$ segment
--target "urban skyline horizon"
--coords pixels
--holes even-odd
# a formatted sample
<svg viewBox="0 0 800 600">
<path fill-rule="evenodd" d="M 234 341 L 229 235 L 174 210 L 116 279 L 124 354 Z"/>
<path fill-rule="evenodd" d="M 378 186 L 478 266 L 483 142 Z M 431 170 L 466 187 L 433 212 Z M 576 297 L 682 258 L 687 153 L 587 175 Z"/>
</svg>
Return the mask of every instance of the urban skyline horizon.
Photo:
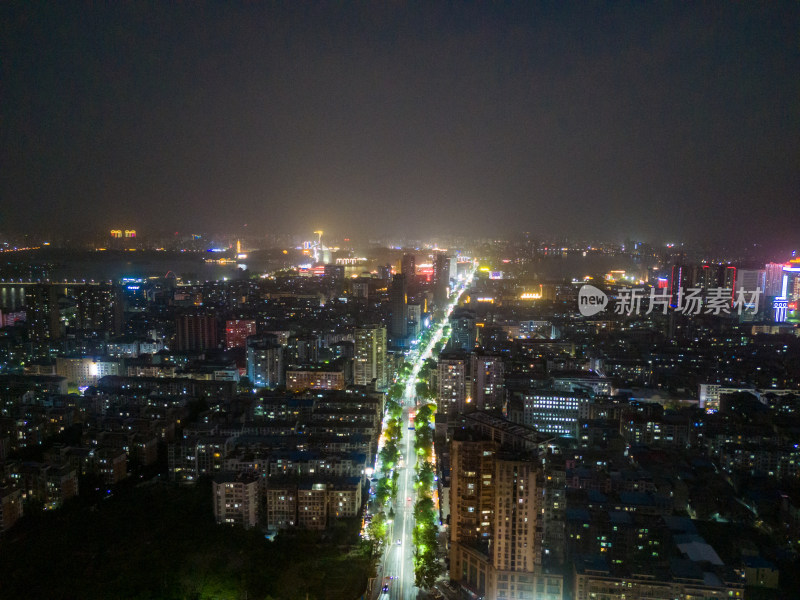
<svg viewBox="0 0 800 600">
<path fill-rule="evenodd" d="M 743 240 L 712 241 L 701 237 L 689 238 L 662 236 L 638 236 L 631 234 L 608 234 L 586 235 L 567 231 L 553 232 L 532 231 L 520 228 L 493 233 L 488 231 L 476 235 L 452 231 L 433 234 L 394 233 L 389 229 L 364 233 L 357 230 L 324 230 L 324 238 L 350 246 L 383 244 L 390 248 L 435 247 L 443 242 L 459 244 L 481 244 L 499 242 L 535 244 L 539 246 L 562 244 L 569 250 L 581 249 L 592 250 L 617 246 L 624 251 L 631 244 L 643 244 L 653 249 L 662 248 L 676 249 L 738 251 L 757 249 L 760 253 L 789 254 L 800 251 L 800 237 L 783 243 L 772 240 L 765 242 L 757 239 Z M 319 232 L 310 227 L 276 230 L 249 225 L 227 228 L 218 227 L 178 229 L 167 227 L 142 229 L 128 224 L 120 232 L 129 228 L 137 242 L 151 242 L 157 240 L 194 238 L 208 242 L 234 240 L 263 241 L 269 243 L 301 242 L 314 239 Z M 0 230 L 0 246 L 9 245 L 15 240 L 32 238 L 39 243 L 56 241 L 67 244 L 112 239 L 114 230 L 102 227 L 65 232 L 56 229 L 35 227 L 18 231 Z"/>
</svg>

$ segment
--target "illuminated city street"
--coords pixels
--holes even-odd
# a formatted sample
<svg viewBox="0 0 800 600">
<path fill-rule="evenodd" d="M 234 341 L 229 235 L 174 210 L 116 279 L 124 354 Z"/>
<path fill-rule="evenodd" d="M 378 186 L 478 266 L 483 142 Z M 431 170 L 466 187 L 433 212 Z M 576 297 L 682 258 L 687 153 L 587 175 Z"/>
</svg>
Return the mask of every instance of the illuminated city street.
<svg viewBox="0 0 800 600">
<path fill-rule="evenodd" d="M 401 470 L 393 522 L 390 527 L 390 532 L 383 559 L 383 578 L 390 577 L 388 597 L 394 599 L 412 599 L 416 597 L 417 590 L 414 581 L 412 530 L 414 526 L 413 507 L 416 497 L 413 484 L 413 470 L 416 462 L 414 457 L 412 436 L 408 430 L 409 422 L 409 408 L 405 407 L 403 413 L 406 434 L 403 440 L 403 454 L 408 460 Z"/>
<path fill-rule="evenodd" d="M 420 371 L 426 360 L 431 357 L 434 347 L 439 343 L 443 336 L 453 310 L 460 298 L 471 282 L 475 271 L 475 267 L 452 296 L 446 309 L 444 319 L 438 324 L 427 345 L 411 354 L 412 369 L 407 381 L 403 401 L 403 426 L 402 455 L 405 460 L 401 469 L 396 499 L 394 505 L 394 519 L 390 526 L 389 540 L 384 551 L 377 590 L 380 595 L 395 600 L 410 600 L 415 598 L 419 589 L 415 586 L 414 565 L 414 552 L 412 533 L 415 523 L 413 509 L 417 496 L 414 486 L 414 473 L 417 458 L 413 446 L 413 434 L 410 413 L 416 404 L 416 386 Z M 388 594 L 381 591 L 384 585 L 388 585 Z"/>
</svg>

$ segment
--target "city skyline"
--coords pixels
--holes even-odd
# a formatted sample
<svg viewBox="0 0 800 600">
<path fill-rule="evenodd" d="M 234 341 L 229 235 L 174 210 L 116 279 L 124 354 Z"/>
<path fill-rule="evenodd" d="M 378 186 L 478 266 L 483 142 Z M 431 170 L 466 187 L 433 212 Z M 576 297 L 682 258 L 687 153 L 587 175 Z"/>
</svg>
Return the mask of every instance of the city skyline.
<svg viewBox="0 0 800 600">
<path fill-rule="evenodd" d="M 2 136 L 1 231 L 108 229 L 124 225 L 141 230 L 257 227 L 277 231 L 312 229 L 421 236 L 437 233 L 492 236 L 522 229 L 540 237 L 549 233 L 616 238 L 754 243 L 770 240 L 784 249 L 796 245 L 798 172 L 797 54 L 793 34 L 800 20 L 798 4 L 738 5 L 589 6 L 521 3 L 489 6 L 330 5 L 99 7 L 78 11 L 66 6 L 4 6 Z"/>
<path fill-rule="evenodd" d="M 780 600 L 800 591 L 800 245 L 800 2 L 725 3 L 495 2 L 200 2 L 4 3 L 0 6 L 0 585 L 0 600 L 30 598 L 474 600 Z"/>
<path fill-rule="evenodd" d="M 789 597 L 798 586 L 800 534 L 800 311 L 800 261 L 729 264 L 665 247 L 548 248 L 525 240 L 418 249 L 375 246 L 363 254 L 310 241 L 292 249 L 252 252 L 236 238 L 220 249 L 193 235 L 178 240 L 190 248 L 158 251 L 136 231 L 116 228 L 113 250 L 50 247 L 4 254 L 0 280 L 0 545 L 5 558 L 0 598 L 66 597 L 61 592 L 89 598 L 367 598 L 371 600 L 589 600 L 602 594 L 616 600 Z"/>
</svg>

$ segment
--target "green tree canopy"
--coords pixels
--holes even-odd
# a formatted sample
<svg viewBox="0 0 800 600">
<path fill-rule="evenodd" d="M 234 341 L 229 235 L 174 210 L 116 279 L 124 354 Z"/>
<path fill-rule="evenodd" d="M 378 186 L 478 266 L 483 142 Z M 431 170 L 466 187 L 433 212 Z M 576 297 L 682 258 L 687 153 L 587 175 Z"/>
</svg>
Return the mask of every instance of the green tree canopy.
<svg viewBox="0 0 800 600">
<path fill-rule="evenodd" d="M 395 402 L 400 399 L 403 395 L 405 386 L 400 382 L 396 382 L 389 388 L 388 395 L 388 399 Z"/>
<path fill-rule="evenodd" d="M 428 424 L 432 421 L 433 416 L 435 412 L 435 405 L 429 403 L 421 405 L 418 409 L 416 413 L 415 424 L 419 424 L 421 422 Z"/>
<path fill-rule="evenodd" d="M 419 400 L 428 400 L 434 397 L 434 395 L 429 385 L 426 381 L 420 380 L 416 382 L 415 390 L 416 394 Z"/>
</svg>

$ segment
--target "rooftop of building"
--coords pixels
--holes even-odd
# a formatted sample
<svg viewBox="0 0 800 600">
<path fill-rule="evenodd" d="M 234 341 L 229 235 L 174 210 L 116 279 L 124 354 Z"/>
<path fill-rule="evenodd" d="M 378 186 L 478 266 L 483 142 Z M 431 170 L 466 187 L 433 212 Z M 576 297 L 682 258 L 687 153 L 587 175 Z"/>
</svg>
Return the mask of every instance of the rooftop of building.
<svg viewBox="0 0 800 600">
<path fill-rule="evenodd" d="M 334 364 L 304 364 L 302 365 L 291 365 L 287 370 L 287 378 L 289 373 L 298 372 L 327 372 L 339 374 L 343 374 L 343 369 Z"/>
<path fill-rule="evenodd" d="M 599 381 L 608 379 L 600 376 L 597 372 L 590 370 L 564 370 L 558 372 L 553 375 L 553 379 L 557 380 L 560 379 L 586 379 Z"/>
<path fill-rule="evenodd" d="M 711 588 L 723 588 L 732 581 L 722 568 L 706 568 L 703 564 L 687 559 L 671 559 L 667 568 L 655 565 L 637 564 L 609 564 L 605 557 L 600 555 L 578 555 L 572 558 L 573 566 L 577 574 L 616 578 L 637 579 L 652 584 L 660 584 L 667 585 L 671 582 L 679 582 Z"/>
<path fill-rule="evenodd" d="M 224 471 L 214 475 L 214 482 L 218 484 L 231 483 L 251 483 L 256 481 L 259 479 L 258 475 L 244 471 Z"/>
<path fill-rule="evenodd" d="M 507 420 L 503 418 L 484 411 L 474 411 L 463 415 L 463 421 L 468 424 L 480 425 L 501 431 L 506 434 L 525 439 L 538 444 L 541 444 L 552 439 L 552 436 L 540 433 L 534 428 Z"/>
<path fill-rule="evenodd" d="M 777 565 L 760 556 L 743 556 L 742 559 L 743 564 L 748 568 L 765 569 L 770 569 L 775 570 Z"/>
</svg>

